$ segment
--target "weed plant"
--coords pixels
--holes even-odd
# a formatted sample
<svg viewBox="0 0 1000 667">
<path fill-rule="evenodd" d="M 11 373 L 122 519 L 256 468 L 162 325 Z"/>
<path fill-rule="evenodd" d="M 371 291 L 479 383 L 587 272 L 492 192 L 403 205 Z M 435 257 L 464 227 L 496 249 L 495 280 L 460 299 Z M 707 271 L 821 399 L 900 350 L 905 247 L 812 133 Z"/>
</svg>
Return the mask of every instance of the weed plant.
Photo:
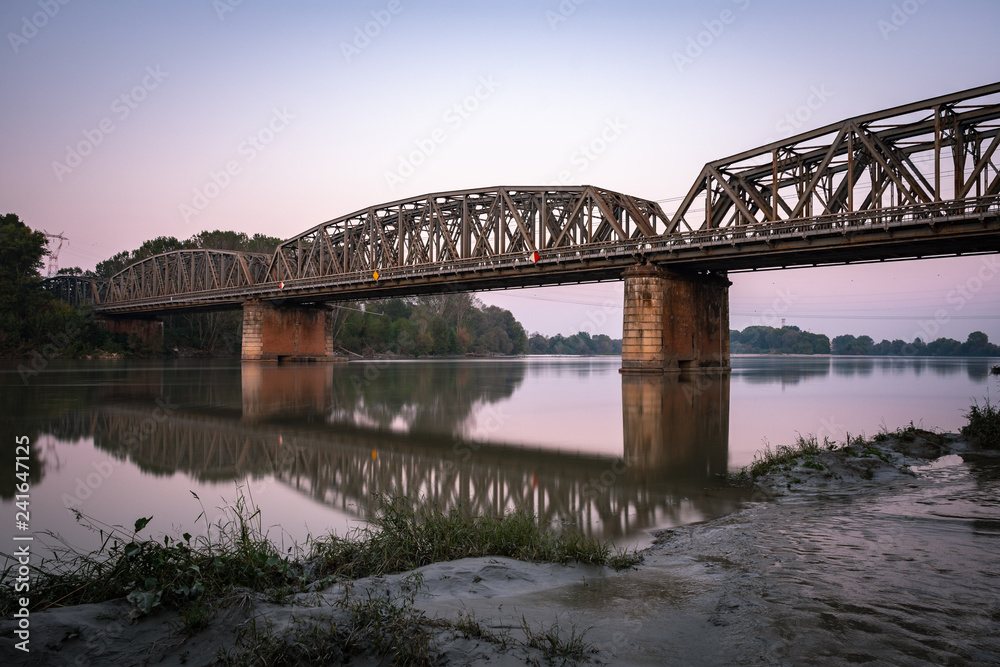
<svg viewBox="0 0 1000 667">
<path fill-rule="evenodd" d="M 541 526 L 533 515 L 520 511 L 498 516 L 465 517 L 461 510 L 415 509 L 407 498 L 381 496 L 368 524 L 344 538 L 332 535 L 312 543 L 310 556 L 318 561 L 320 574 L 349 579 L 407 571 L 432 563 L 469 557 L 498 556 L 533 562 L 567 563 L 574 561 L 625 569 L 640 561 L 638 554 L 612 548 L 609 544 L 573 532 L 552 532 Z"/>
<path fill-rule="evenodd" d="M 984 405 L 980 406 L 976 400 L 965 415 L 968 421 L 968 425 L 961 427 L 961 435 L 977 443 L 980 447 L 988 449 L 1000 449 L 1000 406 L 993 404 L 987 395 Z"/>
</svg>

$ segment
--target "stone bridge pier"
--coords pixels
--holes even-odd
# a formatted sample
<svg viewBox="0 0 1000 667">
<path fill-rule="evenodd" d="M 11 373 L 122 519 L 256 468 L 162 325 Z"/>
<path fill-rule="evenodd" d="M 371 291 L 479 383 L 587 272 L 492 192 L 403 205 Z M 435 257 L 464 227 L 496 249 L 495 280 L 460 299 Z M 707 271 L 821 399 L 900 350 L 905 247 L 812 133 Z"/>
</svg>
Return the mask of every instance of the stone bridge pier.
<svg viewBox="0 0 1000 667">
<path fill-rule="evenodd" d="M 333 327 L 332 312 L 324 306 L 300 305 L 276 305 L 253 298 L 243 304 L 242 361 L 278 361 L 287 360 L 322 361 L 333 360 Z"/>
<path fill-rule="evenodd" d="M 687 371 L 726 370 L 730 369 L 730 354 L 728 288 L 732 284 L 723 274 L 683 273 L 644 264 L 629 268 L 624 273 L 625 290 L 621 374 L 655 374 Z"/>
</svg>

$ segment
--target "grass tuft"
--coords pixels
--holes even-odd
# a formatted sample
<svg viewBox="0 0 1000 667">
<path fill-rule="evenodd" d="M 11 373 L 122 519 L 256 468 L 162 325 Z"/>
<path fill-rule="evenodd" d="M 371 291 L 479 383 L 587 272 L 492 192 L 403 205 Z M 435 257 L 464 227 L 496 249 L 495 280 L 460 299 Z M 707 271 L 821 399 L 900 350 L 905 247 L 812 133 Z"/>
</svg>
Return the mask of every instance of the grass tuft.
<svg viewBox="0 0 1000 667">
<path fill-rule="evenodd" d="M 525 645 L 539 650 L 550 663 L 559 658 L 564 662 L 568 660 L 579 661 L 584 659 L 588 653 L 595 653 L 596 650 L 593 645 L 584 640 L 587 631 L 578 633 L 575 627 L 571 627 L 568 637 L 564 637 L 560 630 L 558 624 L 545 628 L 544 626 L 537 631 L 533 630 L 522 615 L 522 630 L 525 635 Z"/>
<path fill-rule="evenodd" d="M 460 510 L 416 509 L 407 498 L 380 495 L 368 524 L 344 538 L 332 534 L 311 544 L 310 556 L 319 561 L 321 575 L 349 578 L 383 575 L 411 570 L 436 562 L 483 556 L 509 557 L 525 561 L 566 563 L 574 561 L 625 569 L 641 561 L 639 554 L 612 548 L 609 544 L 572 532 L 553 532 L 543 528 L 533 515 L 520 511 L 498 516 L 464 516 Z"/>
<path fill-rule="evenodd" d="M 988 395 L 982 407 L 976 400 L 965 415 L 968 421 L 968 425 L 961 427 L 961 435 L 977 443 L 980 447 L 988 449 L 1000 449 L 1000 406 L 991 403 Z"/>
</svg>

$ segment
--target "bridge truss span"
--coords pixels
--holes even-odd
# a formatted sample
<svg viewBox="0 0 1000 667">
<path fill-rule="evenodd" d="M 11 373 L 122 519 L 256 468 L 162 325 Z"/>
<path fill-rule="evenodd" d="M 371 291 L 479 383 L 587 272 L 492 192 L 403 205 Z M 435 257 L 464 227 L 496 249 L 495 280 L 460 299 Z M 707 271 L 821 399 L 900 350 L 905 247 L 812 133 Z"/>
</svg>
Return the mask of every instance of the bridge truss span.
<svg viewBox="0 0 1000 667">
<path fill-rule="evenodd" d="M 987 198 L 1000 194 L 1000 160 L 997 151 L 1000 140 L 1000 82 L 977 88 L 856 117 L 706 164 L 670 221 L 671 231 L 688 231 L 773 223 L 838 214 L 872 212 L 900 207 L 927 206 L 966 199 Z"/>
<path fill-rule="evenodd" d="M 109 279 L 107 289 L 107 302 L 116 302 L 155 299 L 183 295 L 187 297 L 203 292 L 249 288 L 260 282 L 264 275 L 270 256 L 265 254 L 212 250 L 182 250 L 156 255 L 131 265 Z"/>
<path fill-rule="evenodd" d="M 591 186 L 573 187 L 504 187 L 436 193 L 366 209 L 323 223 L 280 245 L 266 272 L 269 282 L 316 278 L 358 272 L 390 271 L 410 267 L 518 256 L 596 244 L 612 244 L 659 237 L 670 230 L 667 218 L 658 203 Z"/>
</svg>

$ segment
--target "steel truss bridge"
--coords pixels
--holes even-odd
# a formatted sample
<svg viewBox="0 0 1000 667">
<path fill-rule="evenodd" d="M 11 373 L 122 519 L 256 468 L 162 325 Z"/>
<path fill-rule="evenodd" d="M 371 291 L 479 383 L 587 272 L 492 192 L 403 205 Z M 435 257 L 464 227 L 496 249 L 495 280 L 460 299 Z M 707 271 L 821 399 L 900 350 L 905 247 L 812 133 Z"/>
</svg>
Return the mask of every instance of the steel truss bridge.
<svg viewBox="0 0 1000 667">
<path fill-rule="evenodd" d="M 669 216 L 657 202 L 596 187 L 502 187 L 436 193 L 375 206 L 323 223 L 281 244 L 273 255 L 205 250 L 183 250 L 150 257 L 101 282 L 66 276 L 50 279 L 49 286 L 74 304 L 88 303 L 105 314 L 136 314 L 237 307 L 249 298 L 300 302 L 363 299 L 458 290 L 472 290 L 618 279 L 625 268 L 644 261 L 691 271 L 735 271 L 1000 252 L 1000 157 L 1000 82 L 982 87 L 855 117 L 705 165 L 675 212 Z"/>
</svg>

